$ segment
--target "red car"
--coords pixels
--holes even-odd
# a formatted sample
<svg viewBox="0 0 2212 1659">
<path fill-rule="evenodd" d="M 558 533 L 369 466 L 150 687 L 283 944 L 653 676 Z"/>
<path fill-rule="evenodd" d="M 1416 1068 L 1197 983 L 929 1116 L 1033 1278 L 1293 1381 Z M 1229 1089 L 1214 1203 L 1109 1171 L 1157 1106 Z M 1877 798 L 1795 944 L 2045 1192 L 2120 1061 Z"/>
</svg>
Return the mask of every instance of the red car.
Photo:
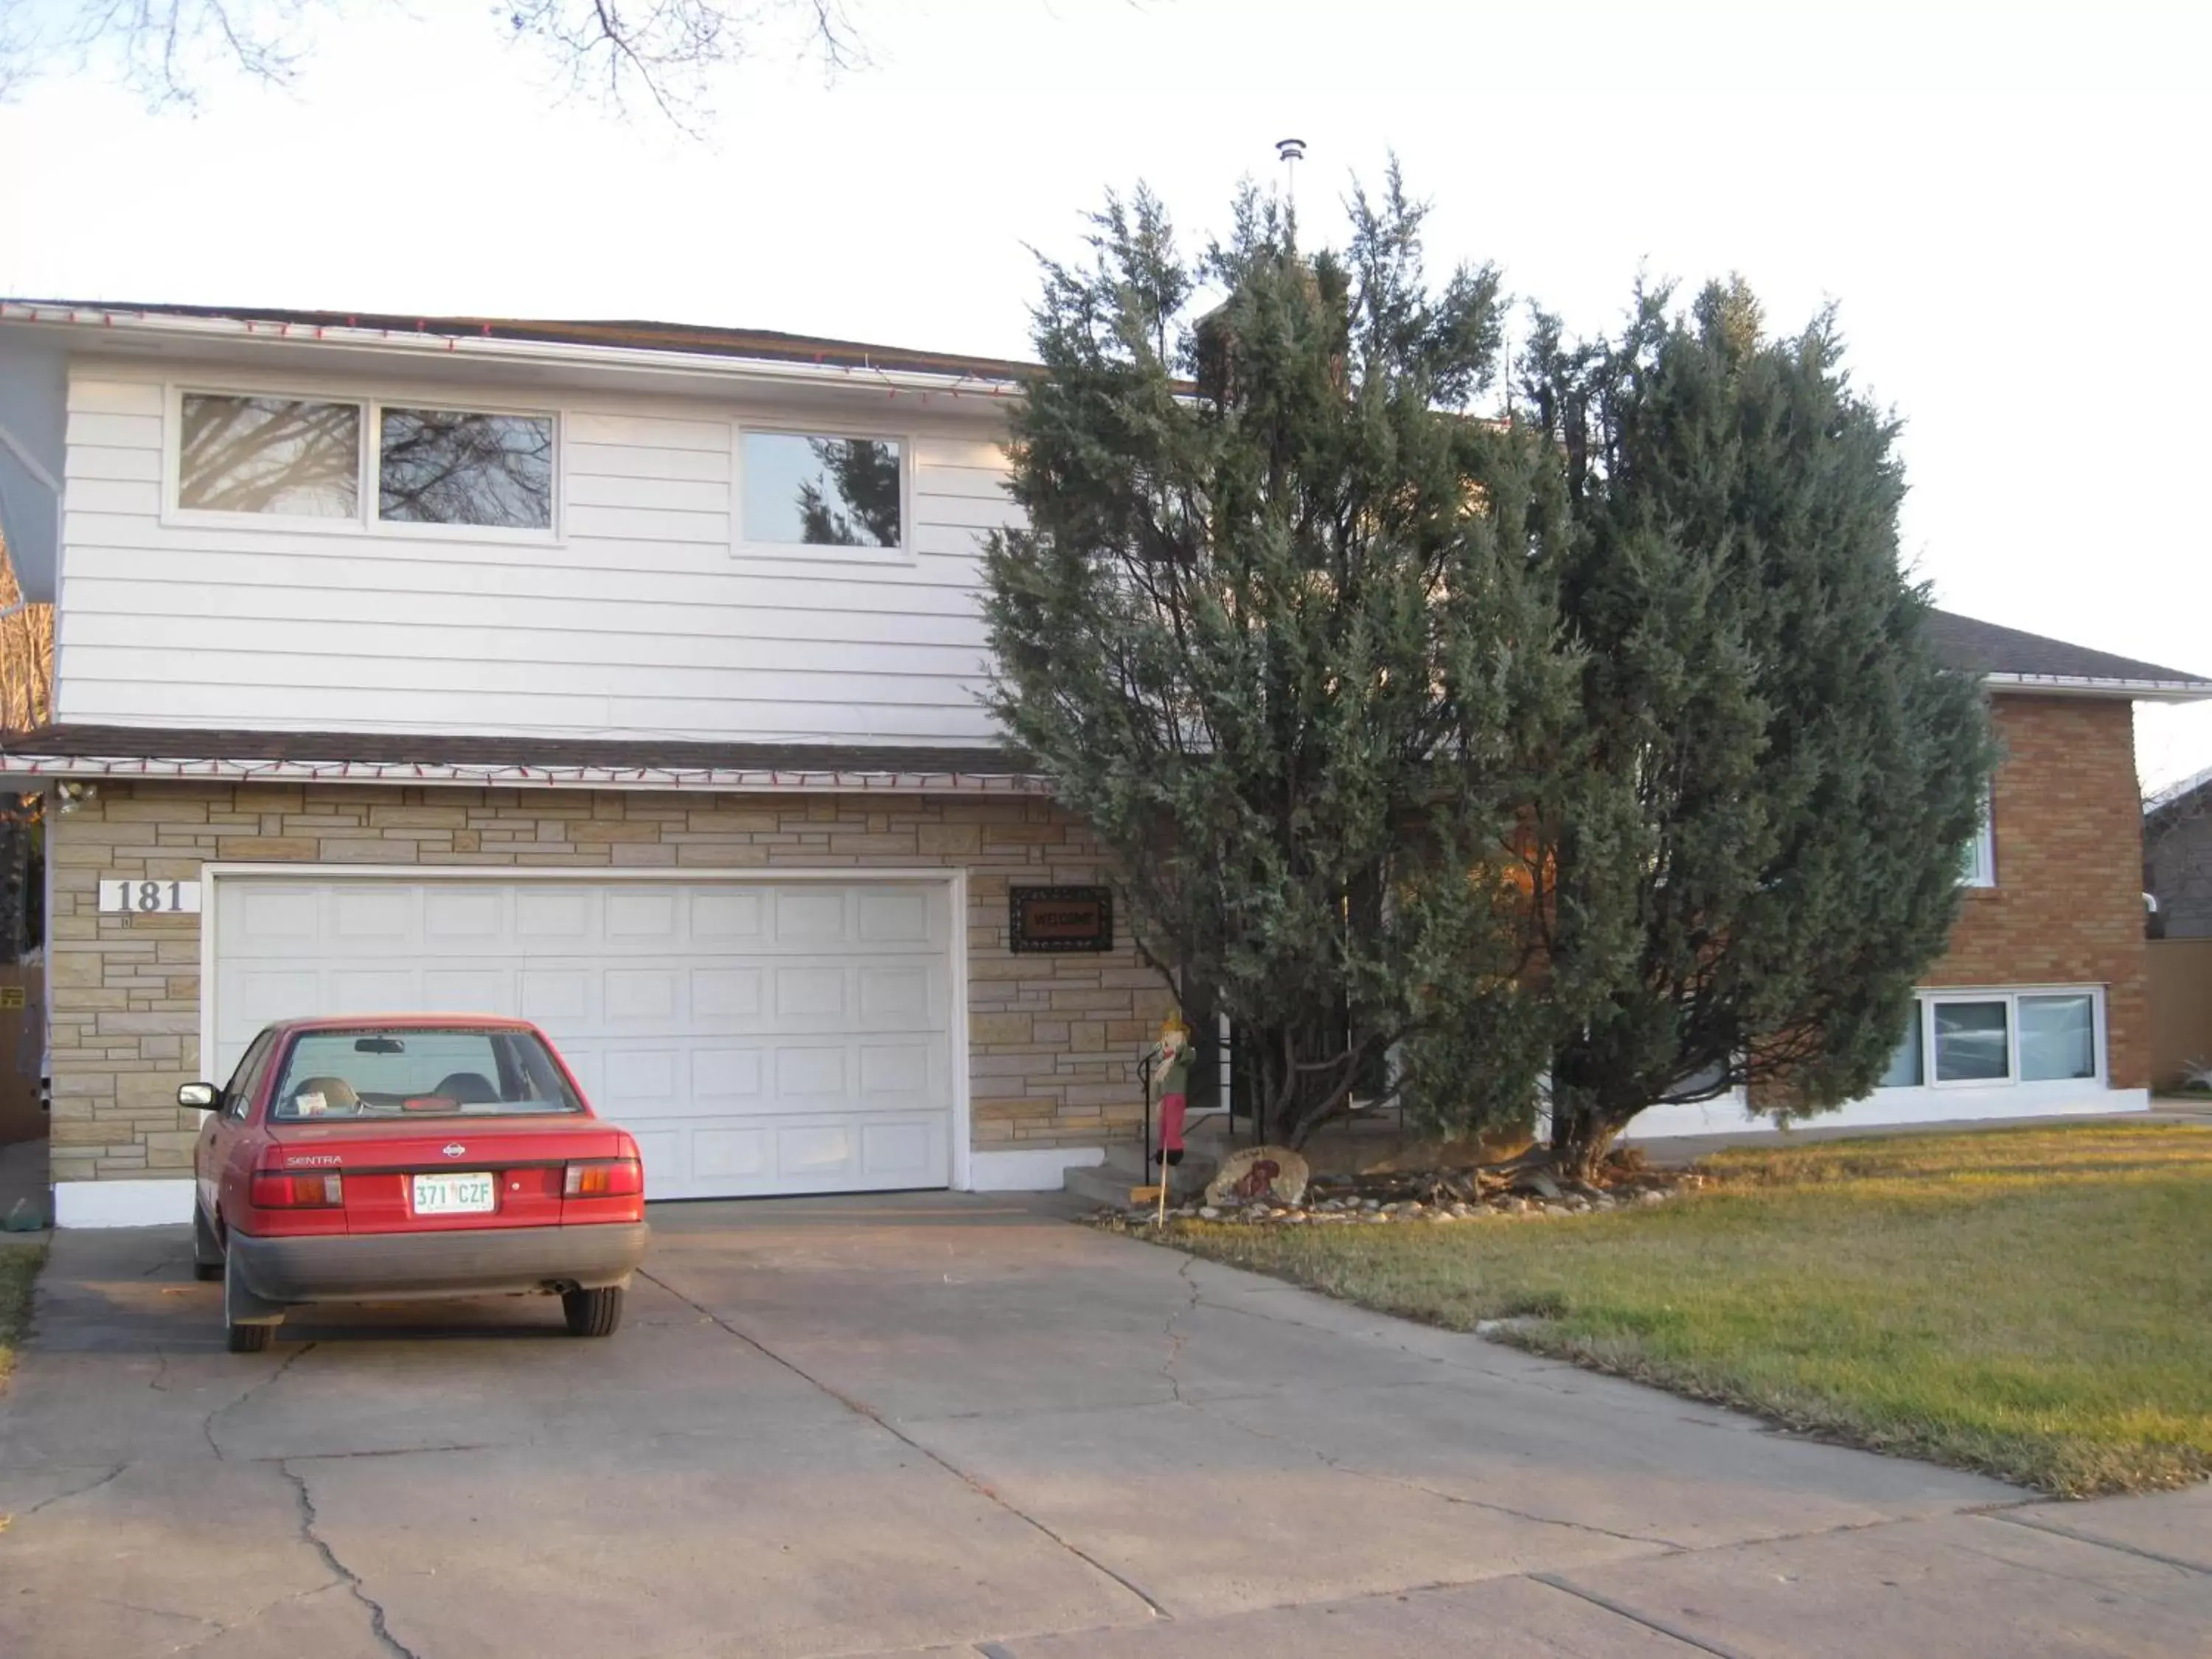
<svg viewBox="0 0 2212 1659">
<path fill-rule="evenodd" d="M 481 1017 L 427 1015 L 285 1021 L 266 1027 L 249 1046 L 227 1086 L 192 1083 L 179 1089 L 179 1104 L 210 1111 L 196 1148 L 195 1262 L 198 1278 L 223 1280 L 226 1332 L 233 1352 L 265 1349 L 289 1308 L 316 1303 L 558 1293 L 572 1334 L 605 1337 L 618 1327 L 625 1289 L 647 1246 L 641 1161 L 632 1137 L 597 1117 L 544 1035 L 526 1022 Z"/>
</svg>

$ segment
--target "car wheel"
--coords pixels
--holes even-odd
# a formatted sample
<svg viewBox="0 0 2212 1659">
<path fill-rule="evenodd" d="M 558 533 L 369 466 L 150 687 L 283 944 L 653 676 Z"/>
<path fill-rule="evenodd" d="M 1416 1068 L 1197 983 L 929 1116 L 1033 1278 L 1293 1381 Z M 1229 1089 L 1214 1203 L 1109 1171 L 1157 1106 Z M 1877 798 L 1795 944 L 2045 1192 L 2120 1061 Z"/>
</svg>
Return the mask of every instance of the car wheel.
<svg viewBox="0 0 2212 1659">
<path fill-rule="evenodd" d="M 200 1206 L 195 1202 L 193 1224 L 193 1265 L 195 1279 L 204 1282 L 222 1281 L 225 1273 L 223 1253 L 216 1233 Z"/>
<path fill-rule="evenodd" d="M 236 1258 L 226 1253 L 222 1271 L 225 1285 L 225 1331 L 227 1349 L 233 1353 L 262 1352 L 271 1345 L 276 1328 L 274 1323 L 243 1323 L 234 1322 L 230 1316 L 232 1297 L 231 1275 L 237 1272 Z"/>
<path fill-rule="evenodd" d="M 568 1333 L 580 1337 L 606 1337 L 620 1326 L 625 1291 L 619 1286 L 566 1291 L 562 1298 Z"/>
</svg>

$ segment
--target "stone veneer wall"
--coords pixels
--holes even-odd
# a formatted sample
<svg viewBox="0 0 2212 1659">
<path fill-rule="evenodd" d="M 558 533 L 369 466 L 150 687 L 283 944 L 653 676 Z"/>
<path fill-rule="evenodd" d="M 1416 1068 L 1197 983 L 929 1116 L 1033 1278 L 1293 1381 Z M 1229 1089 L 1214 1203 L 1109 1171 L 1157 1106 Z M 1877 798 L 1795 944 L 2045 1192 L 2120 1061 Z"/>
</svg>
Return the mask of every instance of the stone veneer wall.
<svg viewBox="0 0 2212 1659">
<path fill-rule="evenodd" d="M 1158 974 L 1141 965 L 1122 927 L 1112 954 L 1015 956 L 1006 947 L 1009 884 L 1098 881 L 1096 848 L 1081 823 L 1039 797 L 725 795 L 319 785 L 206 785 L 103 781 L 95 797 L 52 819 L 52 1175 L 57 1182 L 187 1175 L 198 1115 L 174 1105 L 176 1085 L 199 1076 L 199 918 L 99 915 L 94 883 L 100 876 L 198 880 L 205 861 L 633 869 L 752 868 L 964 868 L 969 872 L 969 997 L 973 1144 L 981 1151 L 1097 1144 L 1136 1134 L 1142 1109 L 1134 1060 L 1171 1000 Z"/>
</svg>

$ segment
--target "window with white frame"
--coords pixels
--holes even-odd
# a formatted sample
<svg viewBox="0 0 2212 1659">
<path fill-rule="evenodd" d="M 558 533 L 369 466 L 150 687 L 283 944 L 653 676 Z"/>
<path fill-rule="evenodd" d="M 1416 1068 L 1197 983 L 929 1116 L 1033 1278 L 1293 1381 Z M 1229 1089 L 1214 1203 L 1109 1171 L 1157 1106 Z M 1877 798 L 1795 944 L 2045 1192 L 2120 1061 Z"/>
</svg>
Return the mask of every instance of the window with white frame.
<svg viewBox="0 0 2212 1659">
<path fill-rule="evenodd" d="M 293 398 L 188 393 L 182 398 L 179 456 L 179 505 L 187 509 L 340 520 L 358 517 L 360 495 L 362 412 L 359 404 Z"/>
<path fill-rule="evenodd" d="M 747 430 L 739 438 L 744 540 L 749 544 L 897 550 L 905 546 L 905 446 L 898 439 Z"/>
<path fill-rule="evenodd" d="M 2100 1073 L 2100 998 L 2093 988 L 2046 990 L 1926 993 L 1915 999 L 1906 1030 L 1877 1088 L 2094 1081 Z"/>
<path fill-rule="evenodd" d="M 556 422 L 554 416 L 232 392 L 185 392 L 179 398 L 176 502 L 180 510 L 309 520 L 365 526 L 369 522 L 527 532 L 550 532 L 554 516 Z"/>
<path fill-rule="evenodd" d="M 1978 887 L 1996 886 L 1993 787 L 1984 790 L 1979 822 L 1974 836 L 1963 850 L 1960 879 L 1962 884 Z"/>
<path fill-rule="evenodd" d="M 386 406 L 380 410 L 378 459 L 378 515 L 386 521 L 543 530 L 552 525 L 554 434 L 551 417 Z"/>
</svg>

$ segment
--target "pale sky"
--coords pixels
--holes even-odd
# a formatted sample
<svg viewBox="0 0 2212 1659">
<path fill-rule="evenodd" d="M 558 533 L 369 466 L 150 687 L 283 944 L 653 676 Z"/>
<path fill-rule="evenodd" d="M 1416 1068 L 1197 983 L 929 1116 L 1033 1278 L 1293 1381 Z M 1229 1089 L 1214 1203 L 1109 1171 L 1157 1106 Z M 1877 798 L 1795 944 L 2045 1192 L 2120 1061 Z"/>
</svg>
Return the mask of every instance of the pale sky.
<svg viewBox="0 0 2212 1659">
<path fill-rule="evenodd" d="M 131 94 L 82 76 L 46 81 L 0 107 L 0 294 L 546 318 L 626 317 L 770 328 L 924 348 L 1024 356 L 1035 244 L 1065 253 L 1106 187 L 1149 180 L 1194 237 L 1219 223 L 1238 178 L 1276 179 L 1275 139 L 1307 140 L 1297 191 L 1311 234 L 1328 234 L 1350 175 L 1376 177 L 1395 148 L 1417 193 L 1432 198 L 1431 263 L 1495 259 L 1510 288 L 1590 328 L 1617 317 L 1639 270 L 1686 283 L 1741 270 L 1783 327 L 1838 301 L 1857 379 L 1905 418 L 1905 549 L 1948 609 L 2197 673 L 2212 672 L 2212 553 L 2197 498 L 2212 425 L 2204 294 L 2212 7 L 2158 6 L 1462 3 L 1176 0 L 850 0 L 875 63 L 833 83 L 775 52 L 724 82 L 704 144 L 637 113 L 628 125 L 550 92 L 536 60 L 502 44 L 489 5 L 356 0 L 289 91 L 216 79 L 198 114 L 149 112 Z M 2138 763 L 2148 787 L 2212 765 L 2212 707 L 2139 710 Z"/>
</svg>

